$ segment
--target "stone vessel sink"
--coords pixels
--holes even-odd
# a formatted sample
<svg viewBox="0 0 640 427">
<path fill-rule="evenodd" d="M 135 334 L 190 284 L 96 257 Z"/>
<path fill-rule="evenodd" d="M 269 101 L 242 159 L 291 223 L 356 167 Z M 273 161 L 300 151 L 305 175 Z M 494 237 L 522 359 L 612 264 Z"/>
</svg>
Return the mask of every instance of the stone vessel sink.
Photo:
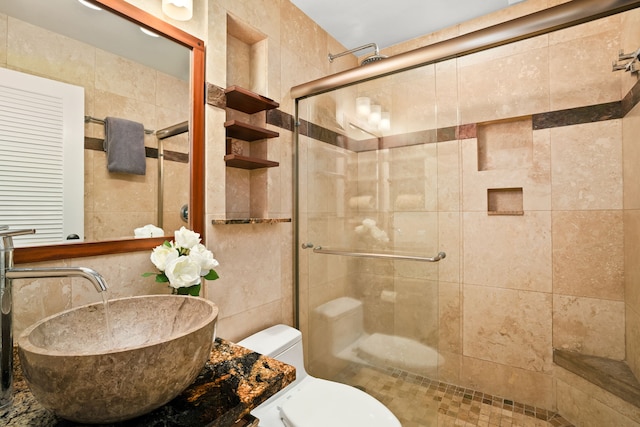
<svg viewBox="0 0 640 427">
<path fill-rule="evenodd" d="M 194 381 L 209 357 L 215 333 L 218 309 L 214 303 L 198 297 L 171 295 L 150 295 L 109 300 L 107 311 L 102 303 L 91 304 L 68 310 L 42 320 L 26 329 L 18 338 L 19 354 L 24 376 L 35 398 L 44 406 L 63 418 L 80 423 L 108 423 L 126 420 L 149 412 L 173 399 Z M 107 332 L 107 314 L 112 333 Z"/>
</svg>

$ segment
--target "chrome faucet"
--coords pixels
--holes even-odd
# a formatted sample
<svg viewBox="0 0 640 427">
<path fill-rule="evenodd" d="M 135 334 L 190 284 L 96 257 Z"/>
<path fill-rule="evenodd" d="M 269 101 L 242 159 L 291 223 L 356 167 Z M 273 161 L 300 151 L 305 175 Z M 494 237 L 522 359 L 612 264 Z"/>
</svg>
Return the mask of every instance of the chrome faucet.
<svg viewBox="0 0 640 427">
<path fill-rule="evenodd" d="M 7 226 L 0 226 L 0 327 L 1 331 L 0 350 L 0 408 L 10 405 L 13 399 L 12 393 L 13 389 L 13 343 L 12 320 L 12 279 L 39 278 L 70 277 L 82 277 L 92 282 L 99 293 L 107 290 L 107 285 L 102 276 L 93 269 L 81 267 L 22 268 L 15 268 L 13 264 L 13 236 L 35 234 L 35 229 L 9 230 Z"/>
</svg>

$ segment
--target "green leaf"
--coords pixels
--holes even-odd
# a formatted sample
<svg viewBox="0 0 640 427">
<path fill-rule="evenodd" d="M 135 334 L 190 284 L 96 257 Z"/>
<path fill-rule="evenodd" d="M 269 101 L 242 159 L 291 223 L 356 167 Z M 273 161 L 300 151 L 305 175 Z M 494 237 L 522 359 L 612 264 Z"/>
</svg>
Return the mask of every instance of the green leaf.
<svg viewBox="0 0 640 427">
<path fill-rule="evenodd" d="M 194 296 L 199 296 L 201 285 L 199 284 L 197 285 L 192 286 L 188 288 L 187 288 L 189 292 L 189 295 Z"/>
<path fill-rule="evenodd" d="M 165 240 L 163 243 L 163 246 L 167 247 L 171 247 L 171 243 L 169 241 Z"/>
<path fill-rule="evenodd" d="M 180 295 L 184 295 L 199 296 L 200 288 L 201 290 L 201 285 L 197 284 L 199 285 L 195 285 L 188 287 L 183 287 L 177 288 L 177 294 Z"/>
<path fill-rule="evenodd" d="M 154 280 L 158 283 L 167 283 L 170 281 L 164 273 L 158 273 L 160 274 L 156 274 L 156 279 Z"/>
<path fill-rule="evenodd" d="M 219 278 L 219 277 L 216 271 L 212 269 L 203 277 L 207 280 L 215 280 Z"/>
<path fill-rule="evenodd" d="M 157 275 L 157 273 L 151 272 L 146 272 L 142 274 L 142 277 L 148 277 L 153 275 Z"/>
</svg>

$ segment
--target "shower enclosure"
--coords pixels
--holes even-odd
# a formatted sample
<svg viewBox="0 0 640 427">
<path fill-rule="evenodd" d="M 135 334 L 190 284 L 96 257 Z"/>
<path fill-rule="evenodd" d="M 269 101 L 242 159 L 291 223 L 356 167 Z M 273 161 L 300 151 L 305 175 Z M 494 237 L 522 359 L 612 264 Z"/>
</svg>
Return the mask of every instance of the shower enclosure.
<svg viewBox="0 0 640 427">
<path fill-rule="evenodd" d="M 636 71 L 610 65 L 617 57 L 623 65 L 638 58 L 619 56 L 619 51 L 636 52 L 638 8 L 621 13 L 602 12 L 596 21 L 582 15 L 562 29 L 536 27 L 541 22 L 513 23 L 460 36 L 461 51 L 451 53 L 452 41 L 414 55 L 399 55 L 353 70 L 353 81 L 332 76 L 291 89 L 297 99 L 296 214 L 297 324 L 305 338 L 306 362 L 309 373 L 361 387 L 391 408 L 405 426 L 433 425 L 448 412 L 438 413 L 438 401 L 450 383 L 464 387 L 457 403 L 479 391 L 486 396 L 503 396 L 513 410 L 513 401 L 562 413 L 583 407 L 573 418 L 580 419 L 593 402 L 563 401 L 582 385 L 571 382 L 553 362 L 556 349 L 628 362 L 635 373 L 640 359 L 628 345 L 624 325 L 638 325 L 633 299 L 633 274 L 635 240 L 625 230 L 636 230 L 635 171 L 633 136 L 638 126 Z M 555 7 L 563 18 L 602 6 L 599 2 L 578 0 Z M 535 30 L 535 37 L 518 34 L 499 46 L 492 36 L 526 28 Z M 557 22 L 551 8 L 544 11 L 541 23 Z M 427 398 L 421 393 L 432 383 L 437 391 Z M 403 71 L 387 69 L 386 61 L 395 61 Z M 417 57 L 427 65 L 409 64 Z M 639 5 L 618 1 L 630 9 Z M 448 51 L 441 60 L 433 56 Z M 301 93 L 305 85 L 314 89 Z"/>
<path fill-rule="evenodd" d="M 306 343 L 308 368 L 313 375 L 330 378 L 360 386 L 384 402 L 380 389 L 362 381 L 369 375 L 411 374 L 417 378 L 438 378 L 438 370 L 447 363 L 447 337 L 442 350 L 439 302 L 448 291 L 446 282 L 453 282 L 457 293 L 457 248 L 446 234 L 459 231 L 459 175 L 457 170 L 458 140 L 438 142 L 436 130 L 443 127 L 437 121 L 434 64 L 411 71 L 359 84 L 303 100 L 299 104 L 299 119 L 306 129 L 299 137 L 299 225 L 302 242 L 300 250 L 300 320 Z"/>
</svg>

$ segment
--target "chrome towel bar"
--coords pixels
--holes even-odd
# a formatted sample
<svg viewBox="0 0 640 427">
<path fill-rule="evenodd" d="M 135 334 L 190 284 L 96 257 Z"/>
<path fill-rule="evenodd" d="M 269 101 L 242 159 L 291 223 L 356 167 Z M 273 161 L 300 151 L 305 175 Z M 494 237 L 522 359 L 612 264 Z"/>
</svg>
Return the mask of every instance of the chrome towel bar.
<svg viewBox="0 0 640 427">
<path fill-rule="evenodd" d="M 314 254 L 315 253 L 337 255 L 357 257 L 390 259 L 397 260 L 407 260 L 423 262 L 438 262 L 446 257 L 446 252 L 439 252 L 435 257 L 429 257 L 410 255 L 406 255 L 387 253 L 377 253 L 337 249 L 323 248 L 322 246 L 318 246 L 313 249 Z"/>
</svg>

